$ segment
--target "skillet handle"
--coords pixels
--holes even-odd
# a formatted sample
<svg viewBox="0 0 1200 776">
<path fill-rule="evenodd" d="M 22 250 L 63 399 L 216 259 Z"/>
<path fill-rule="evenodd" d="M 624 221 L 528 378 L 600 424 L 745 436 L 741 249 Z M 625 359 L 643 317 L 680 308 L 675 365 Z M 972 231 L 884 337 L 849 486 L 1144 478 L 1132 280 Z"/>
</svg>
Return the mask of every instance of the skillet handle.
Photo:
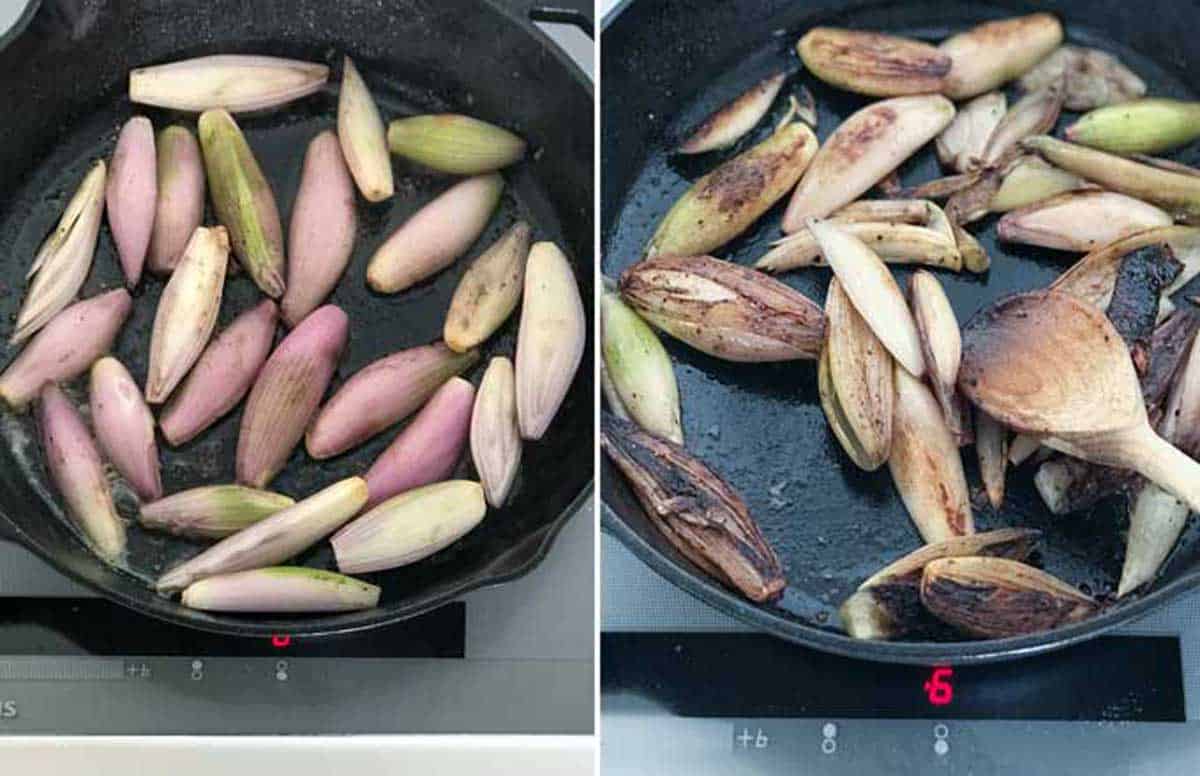
<svg viewBox="0 0 1200 776">
<path fill-rule="evenodd" d="M 615 536 L 617 535 L 617 527 L 620 519 L 615 512 L 608 504 L 601 501 L 600 514 L 600 523 L 602 532 Z"/>
<path fill-rule="evenodd" d="M 529 11 L 529 17 L 536 22 L 572 24 L 580 29 L 591 39 L 595 38 L 594 3 L 589 0 L 550 0 L 546 2 L 539 2 L 535 1 Z"/>
<path fill-rule="evenodd" d="M 594 0 L 499 0 L 499 4 L 509 8 L 512 12 L 528 22 L 535 22 L 569 24 L 578 28 L 590 38 L 594 40 Z"/>
<path fill-rule="evenodd" d="M 4 27 L 0 27 L 0 49 L 4 48 L 21 34 L 29 24 L 39 7 L 41 0 L 15 0 L 13 4 L 16 8 L 24 5 L 23 11 L 14 18 L 7 16 L 12 22 Z"/>
</svg>

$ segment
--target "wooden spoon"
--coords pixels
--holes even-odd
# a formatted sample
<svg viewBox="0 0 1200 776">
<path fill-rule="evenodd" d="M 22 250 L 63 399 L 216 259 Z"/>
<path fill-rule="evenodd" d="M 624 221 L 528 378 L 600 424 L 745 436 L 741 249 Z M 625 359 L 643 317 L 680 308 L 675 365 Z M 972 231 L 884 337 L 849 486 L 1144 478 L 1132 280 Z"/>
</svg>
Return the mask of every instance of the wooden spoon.
<svg viewBox="0 0 1200 776">
<path fill-rule="evenodd" d="M 1042 443 L 1086 461 L 1135 470 L 1200 511 L 1200 465 L 1154 433 L 1148 421 L 1137 374 L 1125 344 L 1101 310 L 1064 292 L 1047 290 L 1010 296 L 977 313 L 964 327 L 959 387 L 970 400 L 992 416 L 1018 431 L 1045 436 Z"/>
</svg>

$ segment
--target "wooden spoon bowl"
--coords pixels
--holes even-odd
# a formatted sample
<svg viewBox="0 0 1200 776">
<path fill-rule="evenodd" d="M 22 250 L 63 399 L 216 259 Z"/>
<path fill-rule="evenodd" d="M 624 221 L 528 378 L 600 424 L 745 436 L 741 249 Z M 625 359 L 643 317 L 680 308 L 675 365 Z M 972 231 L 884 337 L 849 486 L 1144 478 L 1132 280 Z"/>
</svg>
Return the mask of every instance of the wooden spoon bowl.
<svg viewBox="0 0 1200 776">
<path fill-rule="evenodd" d="M 1064 292 L 1046 290 L 1005 297 L 975 314 L 963 328 L 959 386 L 967 397 L 1013 429 L 1035 434 L 1095 433 L 1127 427 L 1146 418 L 1139 382 L 1125 343 L 1101 310 Z"/>
<path fill-rule="evenodd" d="M 1060 291 L 1046 290 L 1009 296 L 976 313 L 963 329 L 963 357 L 959 374 L 959 388 L 976 405 L 1016 431 L 1044 435 L 1043 443 L 1074 456 L 1100 464 L 1132 469 L 1189 503 L 1192 509 L 1200 512 L 1200 465 L 1155 434 L 1149 425 L 1138 378 L 1126 345 L 1102 311 L 1090 304 Z"/>
</svg>

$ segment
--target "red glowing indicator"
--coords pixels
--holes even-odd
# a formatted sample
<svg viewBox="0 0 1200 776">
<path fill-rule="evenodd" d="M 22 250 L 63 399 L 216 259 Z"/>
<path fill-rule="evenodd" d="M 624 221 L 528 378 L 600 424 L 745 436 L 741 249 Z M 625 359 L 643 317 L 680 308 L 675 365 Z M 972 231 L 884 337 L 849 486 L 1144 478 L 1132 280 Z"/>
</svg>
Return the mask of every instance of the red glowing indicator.
<svg viewBox="0 0 1200 776">
<path fill-rule="evenodd" d="M 289 646 L 291 642 L 291 638 L 290 635 L 273 635 L 271 638 L 272 645 L 276 648 L 284 648 Z"/>
<path fill-rule="evenodd" d="M 950 681 L 953 675 L 953 669 L 949 667 L 935 667 L 930 677 L 923 685 L 929 703 L 936 706 L 944 706 L 950 704 L 953 699 L 953 687 Z"/>
</svg>

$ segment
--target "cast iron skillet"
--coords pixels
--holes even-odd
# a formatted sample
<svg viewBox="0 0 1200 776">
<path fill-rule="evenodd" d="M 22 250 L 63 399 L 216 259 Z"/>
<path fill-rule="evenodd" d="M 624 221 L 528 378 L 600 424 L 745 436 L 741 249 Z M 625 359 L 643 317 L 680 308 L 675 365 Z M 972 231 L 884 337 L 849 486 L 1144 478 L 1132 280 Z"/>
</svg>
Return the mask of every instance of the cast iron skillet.
<svg viewBox="0 0 1200 776">
<path fill-rule="evenodd" d="M 1200 583 L 1196 528 L 1191 524 L 1153 589 L 1081 624 L 1023 638 L 953 643 L 875 643 L 850 640 L 838 626 L 836 608 L 865 577 L 921 544 L 885 470 L 864 474 L 850 463 L 827 428 L 817 397 L 815 365 L 809 362 L 757 365 L 725 363 L 664 337 L 680 382 L 686 445 L 740 490 L 786 567 L 789 589 L 776 605 L 755 606 L 716 584 L 682 558 L 650 525 L 618 471 L 605 459 L 601 471 L 604 525 L 650 566 L 679 586 L 717 608 L 763 630 L 812 647 L 866 659 L 918 663 L 974 663 L 1030 655 L 1084 640 L 1159 606 Z M 659 218 L 691 181 L 713 167 L 722 156 L 672 157 L 668 152 L 683 131 L 765 74 L 782 67 L 795 74 L 785 87 L 805 83 L 818 99 L 821 139 L 869 99 L 837 91 L 804 74 L 793 47 L 804 30 L 819 23 L 896 32 L 935 41 L 980 21 L 1047 9 L 1065 21 L 1068 40 L 1113 51 L 1149 83 L 1149 94 L 1196 99 L 1186 84 L 1200 82 L 1200 51 L 1190 33 L 1197 11 L 1195 4 L 1058 1 L 1033 5 L 1025 3 L 906 2 L 902 3 L 661 1 L 629 3 L 606 20 L 603 33 L 602 204 L 603 270 L 613 277 L 636 260 Z M 1086 514 L 1055 518 L 1046 511 L 1032 486 L 1033 466 L 1010 472 L 1007 501 L 999 515 L 986 508 L 975 508 L 978 529 L 1024 524 L 1044 530 L 1042 560 L 1047 569 L 1103 598 L 1114 592 L 1123 561 L 1123 511 L 1114 500 Z M 1044 286 L 1078 255 L 997 244 L 993 217 L 972 226 L 993 258 L 987 276 L 939 272 L 960 320 L 1002 294 Z M 764 217 L 755 229 L 718 253 L 724 258 L 749 265 L 778 234 L 782 204 Z M 822 304 L 830 272 L 818 269 L 786 273 L 780 279 Z M 906 183 L 936 178 L 939 169 L 931 149 L 901 169 Z M 786 101 L 781 99 L 747 144 L 768 133 Z M 973 453 L 967 450 L 968 480 L 978 489 Z M 1195 164 L 1195 148 L 1177 158 Z"/>
<path fill-rule="evenodd" d="M 321 129 L 334 126 L 341 54 L 354 57 L 387 119 L 406 113 L 458 110 L 514 128 L 536 149 L 527 160 L 505 172 L 507 186 L 499 212 L 470 255 L 433 279 L 398 296 L 374 295 L 363 283 L 366 260 L 391 231 L 452 181 L 396 162 L 397 196 L 371 207 L 359 198 L 360 231 L 351 265 L 331 299 L 349 314 L 353 328 L 333 388 L 370 361 L 391 351 L 438 340 L 450 295 L 468 262 L 519 215 L 534 224 L 536 238 L 558 241 L 572 258 L 585 299 L 592 291 L 592 91 L 587 79 L 532 23 L 530 0 L 390 0 L 382 3 L 315 0 L 212 0 L 202 3 L 45 1 L 29 29 L 0 55 L 0 246 L 0 314 L 10 320 L 21 302 L 29 260 L 92 160 L 111 153 L 116 130 L 134 111 L 125 94 L 130 67 L 216 52 L 266 53 L 327 62 L 335 68 L 329 89 L 280 111 L 239 119 L 276 193 L 286 225 L 307 143 Z M 201 546 L 131 528 L 128 573 L 114 571 L 96 560 L 67 525 L 48 482 L 29 417 L 0 412 L 0 525 L 58 569 L 124 605 L 171 622 L 228 634 L 333 634 L 365 629 L 416 615 L 476 588 L 520 576 L 541 561 L 564 522 L 586 500 L 592 476 L 593 370 L 583 368 L 545 439 L 525 446 L 521 474 L 509 506 L 492 512 L 466 539 L 416 565 L 367 577 L 384 588 L 378 609 L 329 616 L 266 618 L 215 615 L 189 610 L 151 591 L 144 582 Z M 240 410 L 180 450 L 160 445 L 167 493 L 206 482 L 231 481 Z M 301 497 L 346 476 L 361 473 L 397 433 L 394 428 L 351 453 L 318 464 L 298 450 L 271 487 Z M 151 321 L 163 283 L 152 278 L 135 291 L 135 312 L 121 332 L 114 351 L 140 382 L 144 378 Z M 84 297 L 121 283 L 110 234 L 104 229 Z M 228 280 L 219 326 L 260 298 L 243 273 Z M 490 356 L 515 352 L 516 316 L 491 340 L 471 377 L 476 383 Z M 303 563 L 328 568 L 332 561 L 327 545 L 300 557 Z M 566 7 L 549 15 L 591 28 L 589 15 Z M 196 117 L 140 108 L 159 126 Z M 118 504 L 128 516 L 133 503 L 118 486 Z M 465 458 L 456 476 L 476 476 Z"/>
</svg>

